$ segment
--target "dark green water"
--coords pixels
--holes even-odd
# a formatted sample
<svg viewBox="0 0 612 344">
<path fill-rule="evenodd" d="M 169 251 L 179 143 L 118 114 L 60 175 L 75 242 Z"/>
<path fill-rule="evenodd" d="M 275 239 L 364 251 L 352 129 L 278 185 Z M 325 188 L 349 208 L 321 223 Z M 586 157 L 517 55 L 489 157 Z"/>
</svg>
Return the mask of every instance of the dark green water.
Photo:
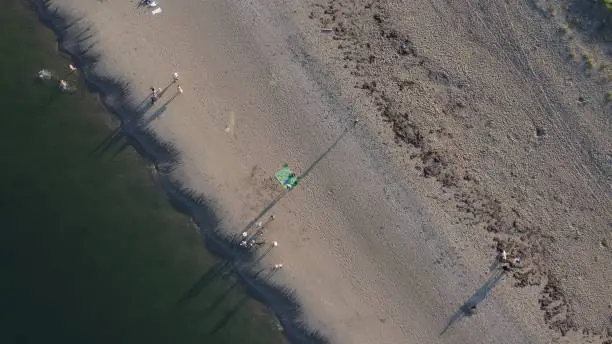
<svg viewBox="0 0 612 344">
<path fill-rule="evenodd" d="M 261 304 L 246 298 L 240 286 L 235 286 L 231 277 L 201 278 L 219 263 L 205 251 L 198 235 L 188 219 L 173 210 L 156 183 L 148 165 L 129 147 L 117 154 L 112 150 L 99 154 L 92 153 L 114 128 L 103 108 L 85 91 L 70 95 L 60 93 L 55 87 L 39 83 L 34 76 L 43 67 L 64 75 L 68 61 L 58 56 L 54 37 L 19 0 L 5 0 L 0 15 L 0 145 L 2 156 L 0 174 L 0 343 L 282 343 L 284 339 Z M 76 76 L 66 79 L 83 90 Z M 177 304 L 199 280 L 201 281 L 182 303 Z"/>
</svg>

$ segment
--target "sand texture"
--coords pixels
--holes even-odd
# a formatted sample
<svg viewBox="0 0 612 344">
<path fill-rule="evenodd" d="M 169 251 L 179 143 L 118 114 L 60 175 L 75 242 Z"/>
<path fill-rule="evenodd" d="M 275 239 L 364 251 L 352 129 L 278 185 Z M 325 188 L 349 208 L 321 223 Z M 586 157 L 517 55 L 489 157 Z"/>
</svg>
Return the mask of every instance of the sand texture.
<svg viewBox="0 0 612 344">
<path fill-rule="evenodd" d="M 138 118 L 129 119 L 179 151 L 179 163 L 172 167 L 172 178 L 206 199 L 219 218 L 219 229 L 231 235 L 239 233 L 253 220 L 273 214 L 277 217 L 265 230 L 265 237 L 280 244 L 258 262 L 262 268 L 282 263 L 284 268 L 272 277 L 271 284 L 292 288 L 303 310 L 303 323 L 320 331 L 331 343 L 609 343 L 612 339 L 612 203 L 610 186 L 612 181 L 611 102 L 605 100 L 611 84 L 604 62 L 611 61 L 604 43 L 584 38 L 587 31 L 569 28 L 560 9 L 551 14 L 545 2 L 511 1 L 251 0 L 179 0 L 159 2 L 164 12 L 155 15 L 135 2 L 115 0 L 51 0 L 50 6 L 76 22 L 68 30 L 90 54 L 99 55 L 96 72 L 126 81 L 134 104 L 144 104 Z M 286 194 L 271 177 L 285 162 L 303 177 L 298 187 Z M 501 250 L 522 260 L 512 271 L 503 272 L 494 261 Z M 160 100 L 149 107 L 149 87 L 165 89 Z M 171 81 L 172 72 L 179 72 L 182 95 Z M 590 59 L 568 58 L 570 52 Z"/>
</svg>

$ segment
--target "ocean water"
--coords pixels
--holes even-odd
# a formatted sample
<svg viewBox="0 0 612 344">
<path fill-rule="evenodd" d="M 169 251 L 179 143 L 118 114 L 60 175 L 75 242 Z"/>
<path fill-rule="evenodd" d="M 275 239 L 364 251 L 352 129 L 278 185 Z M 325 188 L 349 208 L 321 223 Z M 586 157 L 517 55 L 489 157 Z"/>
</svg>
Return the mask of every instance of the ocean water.
<svg viewBox="0 0 612 344">
<path fill-rule="evenodd" d="M 101 145 L 117 126 L 94 97 L 83 90 L 84 86 L 76 75 L 69 75 L 65 67 L 70 62 L 58 55 L 55 37 L 37 21 L 36 15 L 19 0 L 5 0 L 0 15 L 0 146 L 2 154 L 0 173 L 0 343 L 282 343 L 286 341 L 264 306 L 248 297 L 223 264 L 206 252 L 199 235 L 188 219 L 173 209 L 155 179 L 152 167 L 121 141 L 101 150 Z M 43 83 L 35 77 L 40 68 L 49 69 L 79 89 L 75 94 L 62 94 L 53 82 Z"/>
</svg>

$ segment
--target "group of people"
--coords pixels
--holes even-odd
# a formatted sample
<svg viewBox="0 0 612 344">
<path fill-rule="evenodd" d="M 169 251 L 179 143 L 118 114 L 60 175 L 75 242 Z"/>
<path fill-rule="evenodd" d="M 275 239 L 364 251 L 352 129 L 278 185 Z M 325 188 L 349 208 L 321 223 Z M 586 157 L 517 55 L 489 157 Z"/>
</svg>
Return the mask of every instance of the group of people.
<svg viewBox="0 0 612 344">
<path fill-rule="evenodd" d="M 509 271 L 513 268 L 519 267 L 521 262 L 520 256 L 516 255 L 515 257 L 509 257 L 508 253 L 504 250 L 501 250 L 501 251 L 498 256 L 498 259 L 501 264 L 502 269 L 505 271 Z"/>
<path fill-rule="evenodd" d="M 266 221 L 259 221 L 255 223 L 252 227 L 248 227 L 245 231 L 241 233 L 241 240 L 239 244 L 242 248 L 249 249 L 255 246 L 261 246 L 265 244 L 265 241 L 263 237 L 263 231 L 266 225 L 275 219 L 275 215 L 271 215 Z M 274 248 L 278 246 L 278 241 L 273 241 L 269 248 L 266 250 L 258 260 L 262 258 Z M 271 269 L 270 273 L 274 273 L 274 272 L 283 268 L 283 264 L 275 264 Z M 253 234 L 249 235 L 249 231 L 254 228 L 257 231 Z"/>
<path fill-rule="evenodd" d="M 251 248 L 256 245 L 261 246 L 265 244 L 265 240 L 263 234 L 263 230 L 266 225 L 270 222 L 275 219 L 275 215 L 271 215 L 265 223 L 263 221 L 259 221 L 254 224 L 256 231 L 253 235 L 249 236 L 248 229 L 241 234 L 241 240 L 239 246 L 246 248 Z"/>
<path fill-rule="evenodd" d="M 156 103 L 160 98 L 163 92 L 161 88 L 159 88 L 151 87 L 151 103 L 152 105 Z M 172 75 L 172 83 L 176 83 L 175 84 L 179 82 L 179 75 L 176 71 Z M 179 83 L 177 86 L 177 91 L 180 95 L 184 92 L 183 89 Z"/>
<path fill-rule="evenodd" d="M 75 91 L 75 88 L 70 86 L 66 80 L 62 78 L 58 78 L 58 86 L 62 92 L 70 92 Z M 38 73 L 38 75 L 39 79 L 44 80 L 49 80 L 53 78 L 53 73 L 45 69 L 41 69 Z M 77 69 L 73 64 L 69 64 L 67 68 L 69 73 L 70 74 L 76 73 Z"/>
</svg>

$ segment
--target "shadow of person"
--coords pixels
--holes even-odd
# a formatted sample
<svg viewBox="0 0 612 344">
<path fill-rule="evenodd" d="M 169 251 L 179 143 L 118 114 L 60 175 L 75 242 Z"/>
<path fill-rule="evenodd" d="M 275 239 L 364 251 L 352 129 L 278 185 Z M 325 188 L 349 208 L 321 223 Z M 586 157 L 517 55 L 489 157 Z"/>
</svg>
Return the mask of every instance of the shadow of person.
<svg viewBox="0 0 612 344">
<path fill-rule="evenodd" d="M 476 306 L 483 301 L 493 288 L 497 285 L 504 275 L 505 271 L 501 269 L 498 269 L 493 272 L 485 283 L 466 301 L 458 309 L 450 318 L 446 326 L 439 335 L 443 335 L 447 330 L 464 317 L 473 315 L 476 310 Z"/>
<path fill-rule="evenodd" d="M 358 122 L 356 119 L 355 121 L 347 127 L 345 129 L 325 152 L 324 152 L 297 178 L 301 181 L 301 180 L 307 177 L 308 174 L 312 171 L 314 167 L 318 165 L 337 145 L 351 130 L 355 128 Z"/>
<path fill-rule="evenodd" d="M 229 322 L 240 310 L 249 300 L 249 296 L 245 294 L 241 299 L 231 310 L 227 312 L 225 316 L 218 322 L 210 332 L 209 335 L 214 335 L 218 332 L 229 323 Z M 252 277 L 259 278 L 265 282 L 269 281 L 272 277 L 278 270 L 274 269 L 269 270 L 264 268 L 258 272 Z M 221 297 L 226 298 L 229 293 L 237 284 L 237 282 L 229 288 Z M 266 270 L 269 271 L 262 277 L 258 276 Z M 210 312 L 207 314 L 211 314 Z"/>
<path fill-rule="evenodd" d="M 190 300 L 195 298 L 204 290 L 206 286 L 216 278 L 220 276 L 225 273 L 230 266 L 229 260 L 224 262 L 219 262 L 208 269 L 188 291 L 184 293 L 182 297 L 177 301 L 177 306 L 181 306 Z"/>
<path fill-rule="evenodd" d="M 220 306 L 223 302 L 229 295 L 238 285 L 238 282 L 236 281 L 229 287 L 224 290 L 223 293 L 218 296 L 215 299 L 206 309 L 203 313 L 203 316 L 209 316 L 216 308 Z"/>
<path fill-rule="evenodd" d="M 170 81 L 169 84 L 166 85 L 162 90 L 159 95 L 161 97 L 163 96 L 170 87 L 171 86 L 176 83 L 174 81 Z M 178 91 L 177 94 L 178 96 Z"/>
<path fill-rule="evenodd" d="M 168 105 L 181 93 L 177 92 L 174 95 L 162 105 L 149 116 L 148 117 L 142 124 L 143 128 L 147 126 L 162 115 L 167 109 Z"/>
<path fill-rule="evenodd" d="M 229 322 L 241 309 L 249 300 L 249 296 L 243 296 L 240 300 L 231 310 L 227 312 L 223 318 L 219 321 L 209 333 L 209 335 L 214 335 L 227 325 Z"/>
<path fill-rule="evenodd" d="M 110 133 L 92 150 L 91 154 L 98 156 L 104 153 L 123 139 L 126 135 L 124 131 L 122 126 L 119 126 Z"/>
</svg>

